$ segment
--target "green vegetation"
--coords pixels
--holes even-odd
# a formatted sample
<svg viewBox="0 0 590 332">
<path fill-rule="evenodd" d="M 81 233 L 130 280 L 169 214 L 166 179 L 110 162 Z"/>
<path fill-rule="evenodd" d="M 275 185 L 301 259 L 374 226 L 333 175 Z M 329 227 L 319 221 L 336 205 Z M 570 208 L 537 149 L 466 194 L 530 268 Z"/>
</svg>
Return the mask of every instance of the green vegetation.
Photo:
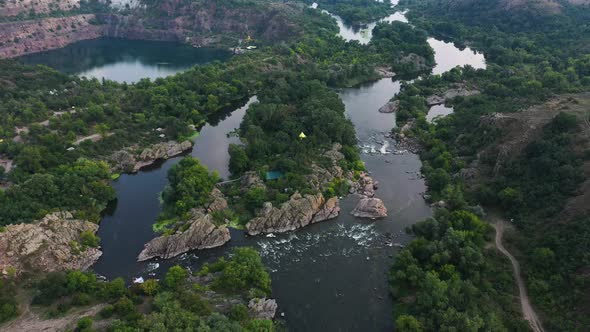
<svg viewBox="0 0 590 332">
<path fill-rule="evenodd" d="M 272 321 L 252 319 L 245 304 L 253 297 L 270 295 L 270 276 L 263 265 L 257 252 L 250 248 L 237 248 L 229 259 L 221 259 L 217 262 L 204 266 L 199 273 L 199 277 L 189 277 L 189 271 L 179 266 L 171 267 L 161 283 L 154 279 L 148 279 L 142 284 L 136 284 L 128 288 L 120 277 L 110 282 L 99 281 L 94 274 L 75 271 L 64 273 L 50 273 L 32 285 L 33 298 L 32 304 L 39 307 L 51 317 L 64 315 L 73 307 L 89 306 L 102 303 L 106 305 L 96 318 L 84 317 L 77 322 L 78 330 L 83 331 L 91 330 L 93 322 L 114 317 L 114 321 L 107 323 L 109 331 L 197 330 L 216 331 L 274 331 L 275 327 Z M 1 306 L 3 321 L 16 315 L 16 304 L 13 296 L 8 296 Z M 220 311 L 215 307 L 226 298 L 242 302 L 226 310 Z M 0 299 L 4 299 L 4 293 L 11 295 L 4 284 L 0 284 Z M 211 296 L 211 290 L 223 296 Z"/>
<path fill-rule="evenodd" d="M 396 302 L 395 306 L 396 328 L 402 331 L 502 331 L 507 330 L 518 331 L 527 329 L 526 323 L 520 319 L 518 309 L 512 302 L 515 287 L 510 268 L 507 262 L 497 258 L 493 249 L 484 249 L 485 241 L 489 240 L 490 226 L 480 220 L 475 214 L 462 210 L 449 211 L 445 209 L 441 209 L 436 212 L 435 217 L 412 226 L 412 232 L 417 237 L 398 256 L 391 270 L 391 290 Z"/>
<path fill-rule="evenodd" d="M 255 93 L 259 94 L 260 104 L 252 107 L 251 114 L 261 114 L 270 110 L 278 120 L 287 119 L 290 127 L 274 128 L 270 124 L 259 143 L 247 135 L 256 135 L 256 129 L 243 127 L 240 134 L 248 140 L 247 151 L 235 146 L 231 148 L 231 169 L 234 174 L 267 166 L 282 169 L 295 175 L 288 183 L 301 183 L 294 188 L 304 188 L 300 174 L 305 174 L 309 159 L 301 167 L 286 158 L 282 164 L 268 153 L 277 152 L 283 156 L 310 159 L 304 153 L 327 146 L 332 142 L 344 142 L 345 147 L 355 144 L 351 125 L 343 121 L 342 106 L 335 93 L 325 86 L 349 86 L 377 78 L 375 66 L 393 66 L 400 75 L 411 72 L 412 68 L 398 67 L 395 59 L 413 52 L 432 62 L 432 51 L 426 43 L 426 35 L 401 23 L 379 25 L 373 42 L 366 47 L 357 43 L 344 43 L 336 34 L 335 25 L 320 11 L 308 9 L 298 17 L 304 32 L 298 40 L 285 42 L 234 58 L 225 63 L 218 62 L 194 68 L 178 75 L 153 81 L 145 79 L 131 85 L 70 77 L 43 66 L 31 67 L 7 60 L 0 61 L 0 79 L 5 83 L 0 86 L 0 156 L 14 161 L 16 166 L 4 176 L 11 184 L 10 189 L 0 193 L 0 203 L 11 208 L 0 210 L 0 225 L 36 220 L 52 210 L 74 210 L 84 217 L 98 222 L 100 212 L 115 195 L 107 180 L 115 179 L 121 170 L 114 169 L 115 174 L 101 173 L 91 178 L 77 174 L 76 164 L 80 159 L 107 160 L 114 152 L 130 146 L 143 147 L 169 139 L 182 140 L 194 135 L 193 125 L 198 126 Z M 304 142 L 292 141 L 294 130 L 311 132 L 310 138 Z M 98 143 L 87 140 L 76 146 L 75 141 L 93 134 L 101 135 Z M 285 194 L 270 193 L 269 198 L 276 202 L 285 201 Z M 233 1 L 228 6 L 246 6 L 249 2 Z M 171 216 L 187 212 L 179 206 L 180 211 L 167 211 Z M 252 152 L 254 145 L 263 148 L 259 156 Z M 157 128 L 163 128 L 164 140 L 153 130 Z M 287 142 L 295 143 L 296 149 L 280 146 Z M 73 174 L 67 182 L 59 177 L 63 174 Z M 264 119 L 249 119 L 256 127 Z M 41 187 L 52 189 L 49 194 L 39 191 Z M 90 188 L 83 183 L 93 183 Z"/>
<path fill-rule="evenodd" d="M 28 221 L 41 218 L 50 211 L 61 210 L 78 211 L 78 217 L 95 221 L 99 220 L 100 212 L 105 208 L 107 203 L 115 198 L 115 192 L 109 184 L 110 177 L 107 164 L 103 162 L 96 162 L 81 158 L 70 165 L 65 164 L 47 173 L 34 174 L 23 181 L 10 187 L 5 191 L 0 191 L 0 205 L 4 208 L 0 209 L 0 225 L 4 225 Z M 26 161 L 22 160 L 21 164 L 23 168 L 44 163 L 37 151 L 25 148 Z"/>
<path fill-rule="evenodd" d="M 200 164 L 196 158 L 186 157 L 168 171 L 168 177 L 169 183 L 162 193 L 163 211 L 158 218 L 158 223 L 154 225 L 154 229 L 159 232 L 165 231 L 166 227 L 176 221 L 189 218 L 191 209 L 202 207 L 211 200 L 210 194 L 215 184 L 221 180 L 216 172 L 209 173 L 207 167 Z"/>
<path fill-rule="evenodd" d="M 18 305 L 16 300 L 17 288 L 14 279 L 11 275 L 11 277 L 0 280 L 0 323 L 4 322 L 11 319 L 15 317 L 19 314 Z"/>
<path fill-rule="evenodd" d="M 507 285 L 494 283 L 495 273 L 507 262 L 482 248 L 476 238 L 468 238 L 455 243 L 455 250 L 468 250 L 484 257 L 468 261 L 480 264 L 459 269 L 458 261 L 451 264 L 459 274 L 457 287 L 464 293 L 468 290 L 463 282 L 477 286 L 477 299 L 460 300 L 450 297 L 457 278 L 447 279 L 448 272 L 439 263 L 455 258 L 445 242 L 451 231 L 461 230 L 461 237 L 471 237 L 471 230 L 465 232 L 464 225 L 450 227 L 457 219 L 457 210 L 481 211 L 480 205 L 501 209 L 521 230 L 512 243 L 519 252 L 529 291 L 535 306 L 547 315 L 542 316 L 546 329 L 561 331 L 583 330 L 588 324 L 584 299 L 587 293 L 588 279 L 580 274 L 590 263 L 587 256 L 588 238 L 587 217 L 573 217 L 566 224 L 558 221 L 566 199 L 574 195 L 583 179 L 581 167 L 583 155 L 574 146 L 580 143 L 579 119 L 567 108 L 545 127 L 540 137 L 524 148 L 521 154 L 506 159 L 495 174 L 497 159 L 491 152 L 506 133 L 491 121 L 482 121 L 497 112 L 514 112 L 543 101 L 557 93 L 586 91 L 589 87 L 587 54 L 578 47 L 579 40 L 588 40 L 587 11 L 570 12 L 568 6 L 564 6 L 564 15 L 543 18 L 517 11 L 508 15 L 481 7 L 441 7 L 441 2 L 433 1 L 413 2 L 406 1 L 401 4 L 408 7 L 414 24 L 440 37 L 449 38 L 460 44 L 468 44 L 485 52 L 488 65 L 486 70 L 455 69 L 440 76 L 428 77 L 404 86 L 399 97 L 401 107 L 397 120 L 415 122 L 411 134 L 424 144 L 423 167 L 432 201 L 443 200 L 451 213 L 438 211 L 435 221 L 425 221 L 412 228 L 417 237 L 392 268 L 392 288 L 394 296 L 402 302 L 397 324 L 411 330 L 445 326 L 462 326 L 465 331 L 476 327 L 491 330 L 501 327 L 518 330 L 527 328 L 516 321 L 513 306 L 504 301 L 506 296 L 512 292 Z M 450 102 L 455 113 L 432 124 L 426 122 L 426 97 L 457 85 L 478 89 L 482 94 L 469 97 L 457 97 Z M 454 175 L 474 164 L 482 174 L 470 181 Z M 440 301 L 422 302 L 423 292 L 432 294 L 436 290 L 444 295 L 443 306 Z M 443 230 L 436 236 L 424 231 L 431 228 Z M 476 308 L 491 308 L 492 317 Z M 397 282 L 410 286 L 410 294 L 404 294 L 408 289 Z"/>
<path fill-rule="evenodd" d="M 233 253 L 230 259 L 226 261 L 223 257 L 215 263 L 211 264 L 205 264 L 198 275 L 206 275 L 210 273 L 218 273 L 212 285 L 213 289 L 232 294 L 246 294 L 250 297 L 268 297 L 271 293 L 271 282 L 270 277 L 263 264 L 260 257 L 256 251 L 247 247 L 234 249 Z"/>
</svg>

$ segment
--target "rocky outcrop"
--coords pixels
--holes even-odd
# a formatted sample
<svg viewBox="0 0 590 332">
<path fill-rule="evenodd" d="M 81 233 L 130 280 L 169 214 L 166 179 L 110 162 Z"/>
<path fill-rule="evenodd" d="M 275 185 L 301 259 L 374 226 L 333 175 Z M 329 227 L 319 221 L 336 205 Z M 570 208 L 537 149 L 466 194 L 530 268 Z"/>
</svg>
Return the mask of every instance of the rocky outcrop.
<svg viewBox="0 0 590 332">
<path fill-rule="evenodd" d="M 449 89 L 441 93 L 437 94 L 427 97 L 426 102 L 428 106 L 431 106 L 443 104 L 448 100 L 450 100 L 456 97 L 461 96 L 465 97 L 475 95 L 480 93 L 480 91 L 475 89 L 469 89 L 459 84 L 457 87 Z"/>
<path fill-rule="evenodd" d="M 223 194 L 218 188 L 214 188 L 211 193 L 210 195 L 212 200 L 210 204 L 209 204 L 207 208 L 207 212 L 210 213 L 217 211 L 221 211 L 227 209 L 228 207 L 228 203 Z"/>
<path fill-rule="evenodd" d="M 98 225 L 87 221 L 75 219 L 70 212 L 60 212 L 46 215 L 40 222 L 28 224 L 9 225 L 0 235 L 0 272 L 5 275 L 11 270 L 15 271 L 17 275 L 27 271 L 36 271 L 49 272 L 61 270 L 85 270 L 96 262 L 102 253 L 98 248 L 83 248 L 80 237 L 83 232 L 94 232 L 98 231 Z"/>
<path fill-rule="evenodd" d="M 331 219 L 337 217 L 340 211 L 337 197 L 326 200 L 322 194 L 310 195 L 301 196 L 298 192 L 291 196 L 290 200 L 282 204 L 279 208 L 275 207 L 269 202 L 265 203 L 259 215 L 246 224 L 246 229 L 249 235 L 256 235 L 264 233 L 280 233 L 294 230 L 315 223 Z"/>
<path fill-rule="evenodd" d="M 396 74 L 390 69 L 392 68 L 382 67 L 378 67 L 374 69 L 376 70 L 375 71 L 378 76 L 382 78 L 392 78 L 396 76 Z"/>
<path fill-rule="evenodd" d="M 276 310 L 278 306 L 274 299 L 258 298 L 254 298 L 249 301 L 248 305 L 250 316 L 254 319 L 267 319 L 269 320 L 275 318 Z"/>
<path fill-rule="evenodd" d="M 217 226 L 214 224 L 211 216 L 195 210 L 191 219 L 186 225 L 191 225 L 184 231 L 179 231 L 172 235 L 166 235 L 155 238 L 145 245 L 138 257 L 137 261 L 144 261 L 158 257 L 166 259 L 172 258 L 188 251 L 199 249 L 207 249 L 221 246 L 230 240 L 230 234 L 229 230 L 225 225 Z"/>
<path fill-rule="evenodd" d="M 192 142 L 187 140 L 180 143 L 173 141 L 166 142 L 153 145 L 140 151 L 131 148 L 115 152 L 110 158 L 110 163 L 114 171 L 138 172 L 142 168 L 150 165 L 159 160 L 163 160 L 171 158 L 191 149 L 192 147 Z"/>
<path fill-rule="evenodd" d="M 66 12 L 80 8 L 80 0 L 4 0 L 0 2 L 0 17 L 13 17 L 21 14 L 26 16 L 32 12 L 36 14 L 47 14 L 53 11 L 62 11 Z"/>
<path fill-rule="evenodd" d="M 254 188 L 266 188 L 266 186 L 262 180 L 255 171 L 248 171 L 243 174 L 241 178 L 240 186 L 241 190 L 241 193 L 246 193 L 249 189 Z"/>
<path fill-rule="evenodd" d="M 399 58 L 396 62 L 403 65 L 412 65 L 414 70 L 418 72 L 423 71 L 430 69 L 425 58 L 421 56 L 414 53 L 410 53 L 407 55 L 403 56 Z"/>
<path fill-rule="evenodd" d="M 362 171 L 359 176 L 359 180 L 355 183 L 353 187 L 356 193 L 364 197 L 372 198 L 375 194 L 375 190 L 377 189 L 378 183 L 372 179 L 369 175 Z"/>
<path fill-rule="evenodd" d="M 340 151 L 342 147 L 339 143 L 335 143 L 332 148 L 322 153 L 322 157 L 329 159 L 330 161 L 329 165 L 325 165 L 321 167 L 314 163 L 311 166 L 311 173 L 305 176 L 306 180 L 314 191 L 319 192 L 326 190 L 330 183 L 337 178 L 352 177 L 352 174 L 345 174 L 342 168 L 338 164 L 339 161 L 345 158 L 343 154 Z"/>
<path fill-rule="evenodd" d="M 95 24 L 95 15 L 89 14 L 84 15 L 76 15 L 67 17 L 47 18 L 38 20 L 34 20 L 0 23 L 0 58 L 8 58 L 64 47 L 74 42 L 98 38 L 104 35 L 104 30 L 102 26 Z"/>
<path fill-rule="evenodd" d="M 392 113 L 396 112 L 399 108 L 400 106 L 400 102 L 399 100 L 395 100 L 387 103 L 379 109 L 379 112 L 382 113 Z"/>
<path fill-rule="evenodd" d="M 369 218 L 373 219 L 385 217 L 387 216 L 387 209 L 381 199 L 375 198 L 370 198 L 366 197 L 361 199 L 355 208 L 351 213 L 353 216 L 363 218 Z"/>
</svg>

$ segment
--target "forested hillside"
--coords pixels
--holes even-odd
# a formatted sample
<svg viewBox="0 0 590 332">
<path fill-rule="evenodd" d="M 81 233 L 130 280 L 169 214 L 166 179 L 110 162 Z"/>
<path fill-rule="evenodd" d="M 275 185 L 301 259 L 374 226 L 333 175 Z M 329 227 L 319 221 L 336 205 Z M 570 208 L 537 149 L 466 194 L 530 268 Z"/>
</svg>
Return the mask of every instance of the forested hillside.
<svg viewBox="0 0 590 332">
<path fill-rule="evenodd" d="M 524 262 L 524 275 L 533 303 L 542 313 L 542 319 L 547 330 L 582 331 L 589 327 L 587 300 L 589 280 L 586 272 L 590 264 L 588 255 L 590 226 L 587 209 L 566 205 L 575 196 L 585 197 L 588 186 L 581 186 L 587 177 L 588 153 L 590 146 L 587 126 L 590 59 L 588 55 L 590 32 L 587 23 L 588 9 L 565 3 L 524 2 L 522 7 L 507 7 L 506 3 L 475 1 L 458 3 L 434 1 L 414 2 L 402 1 L 402 5 L 410 9 L 409 15 L 416 24 L 434 34 L 464 45 L 471 45 L 485 53 L 488 66 L 487 70 L 457 69 L 438 77 L 431 77 L 406 86 L 398 97 L 402 106 L 399 115 L 415 124 L 412 132 L 426 145 L 422 156 L 432 201 L 444 201 L 450 217 L 439 211 L 443 216 L 414 227 L 414 233 L 419 237 L 408 250 L 412 258 L 407 261 L 398 261 L 392 271 L 392 282 L 411 281 L 419 302 L 421 292 L 432 292 L 430 283 L 434 277 L 441 287 L 450 290 L 457 277 L 464 282 L 477 283 L 489 270 L 499 268 L 500 260 L 488 257 L 478 266 L 466 268 L 459 262 L 453 262 L 454 253 L 445 244 L 452 231 L 463 230 L 462 250 L 481 243 L 475 235 L 485 236 L 485 229 L 475 230 L 459 218 L 455 214 L 465 209 L 481 214 L 479 205 L 502 214 L 517 226 L 518 233 L 509 239 L 510 246 Z M 449 101 L 455 113 L 432 124 L 425 120 L 426 100 L 429 96 L 460 85 L 482 92 L 474 96 L 455 98 Z M 437 301 L 408 308 L 426 330 L 441 324 L 456 324 L 451 316 L 436 318 L 431 312 L 436 308 Z M 464 322 L 492 330 L 483 312 L 476 309 Z M 464 311 L 449 294 L 444 296 L 447 310 Z M 397 273 L 397 269 L 416 269 L 424 270 L 419 278 Z M 404 296 L 395 286 L 394 296 L 403 302 Z M 398 324 L 404 324 L 414 318 L 401 316 Z M 439 272 L 433 276 L 428 273 L 434 267 Z M 474 252 L 487 253 L 481 247 Z"/>
</svg>

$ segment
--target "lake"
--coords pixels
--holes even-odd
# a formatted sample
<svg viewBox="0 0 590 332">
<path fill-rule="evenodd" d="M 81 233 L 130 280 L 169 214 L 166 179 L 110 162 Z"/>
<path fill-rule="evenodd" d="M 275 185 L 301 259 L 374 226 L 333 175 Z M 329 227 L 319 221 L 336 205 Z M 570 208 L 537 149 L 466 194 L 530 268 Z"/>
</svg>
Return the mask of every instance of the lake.
<svg viewBox="0 0 590 332">
<path fill-rule="evenodd" d="M 93 40 L 81 41 L 62 48 L 20 57 L 18 59 L 27 64 L 43 64 L 54 68 L 65 73 L 92 78 L 113 80 L 119 82 L 135 83 L 142 78 L 154 79 L 169 76 L 188 69 L 194 65 L 205 64 L 216 60 L 225 61 L 232 55 L 229 51 L 206 48 L 195 48 L 191 46 L 177 43 L 169 42 L 130 40 L 111 38 L 102 38 Z"/>
</svg>

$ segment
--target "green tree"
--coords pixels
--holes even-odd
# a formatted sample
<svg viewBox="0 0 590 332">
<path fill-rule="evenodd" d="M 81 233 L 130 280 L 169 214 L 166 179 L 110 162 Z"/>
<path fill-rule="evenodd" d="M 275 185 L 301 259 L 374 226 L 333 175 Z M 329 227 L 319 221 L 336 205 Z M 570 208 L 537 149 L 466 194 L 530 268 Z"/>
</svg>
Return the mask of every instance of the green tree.
<svg viewBox="0 0 590 332">
<path fill-rule="evenodd" d="M 91 318 L 89 317 L 83 317 L 79 319 L 76 326 L 76 331 L 81 332 L 91 332 L 95 330 L 92 327 L 93 322 Z"/>
<path fill-rule="evenodd" d="M 178 265 L 171 267 L 168 271 L 165 276 L 164 282 L 167 287 L 171 289 L 175 289 L 185 282 L 188 276 L 188 271 Z"/>
<path fill-rule="evenodd" d="M 210 198 L 209 195 L 216 183 L 220 181 L 216 172 L 210 173 L 206 167 L 200 164 L 196 158 L 189 157 L 185 157 L 177 164 L 172 167 L 168 173 L 169 184 L 164 191 L 162 195 L 166 209 L 180 217 L 191 209 L 207 204 Z"/>
<path fill-rule="evenodd" d="M 160 286 L 157 280 L 155 279 L 148 279 L 143 283 L 141 284 L 141 288 L 143 292 L 147 295 L 151 296 L 155 295 L 158 291 Z"/>
<path fill-rule="evenodd" d="M 269 295 L 271 291 L 270 283 L 271 283 L 270 277 L 264 266 L 258 253 L 252 248 L 245 247 L 234 249 L 232 258 L 224 265 L 219 276 L 214 282 L 215 287 L 222 290 L 238 292 L 254 289 L 262 293 L 261 296 Z"/>
<path fill-rule="evenodd" d="M 396 330 L 402 332 L 422 332 L 423 330 L 421 324 L 414 316 L 408 315 L 402 315 L 397 318 L 395 322 Z"/>
</svg>

